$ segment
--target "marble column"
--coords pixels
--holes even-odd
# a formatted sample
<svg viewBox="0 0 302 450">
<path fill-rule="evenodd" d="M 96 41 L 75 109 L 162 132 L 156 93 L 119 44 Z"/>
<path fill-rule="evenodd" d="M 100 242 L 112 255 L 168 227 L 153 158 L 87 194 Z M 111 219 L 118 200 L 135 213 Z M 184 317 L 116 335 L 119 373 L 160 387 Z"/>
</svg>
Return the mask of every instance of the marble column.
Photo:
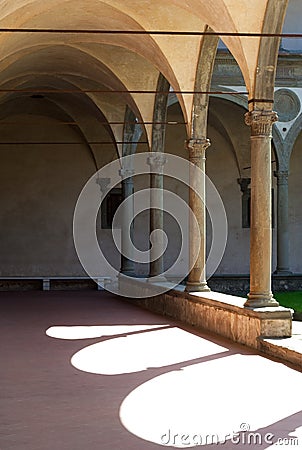
<svg viewBox="0 0 302 450">
<path fill-rule="evenodd" d="M 110 178 L 103 178 L 97 177 L 96 181 L 96 185 L 97 183 L 99 185 L 102 196 L 102 201 L 104 201 L 104 199 L 108 193 L 109 191 L 109 187 L 111 180 Z M 99 209 L 96 222 L 97 224 L 97 234 L 99 233 L 102 227 L 102 210 L 100 207 L 100 211 Z"/>
<path fill-rule="evenodd" d="M 133 254 L 132 247 L 131 243 L 133 243 L 134 226 L 133 222 L 134 214 L 134 203 L 133 199 L 129 199 L 126 204 L 123 208 L 122 218 L 121 237 L 121 248 L 122 252 L 121 259 L 121 264 L 120 273 L 129 276 L 134 276 L 134 267 Z M 119 173 L 122 179 L 121 185 L 122 187 L 122 200 L 125 201 L 134 194 L 134 184 L 133 180 L 134 170 L 129 168 L 122 168 Z"/>
<path fill-rule="evenodd" d="M 278 120 L 277 114 L 272 111 L 253 110 L 245 115 L 246 124 L 251 127 L 251 217 L 250 240 L 250 290 L 245 306 L 253 308 L 275 306 L 279 306 L 278 302 L 274 299 L 271 290 L 272 241 L 271 187 L 271 149 L 272 127 L 273 123 Z"/>
<path fill-rule="evenodd" d="M 164 247 L 163 236 L 163 227 L 164 223 L 163 214 L 163 168 L 166 161 L 166 157 L 164 153 L 160 152 L 153 152 L 148 158 L 148 164 L 151 170 L 150 179 L 150 186 L 151 190 L 150 195 L 150 236 L 154 231 L 158 230 L 159 232 L 153 242 L 150 252 L 151 262 L 150 260 L 149 277 L 152 277 L 151 281 L 157 282 L 162 281 L 166 281 L 166 278 L 162 275 L 164 271 L 164 260 L 162 252 Z M 161 254 L 161 257 L 156 258 L 157 254 Z"/>
<path fill-rule="evenodd" d="M 289 264 L 289 241 L 288 218 L 288 176 L 289 174 L 287 170 L 279 170 L 274 173 L 277 179 L 277 267 L 275 273 L 277 274 L 286 275 L 290 273 Z"/>
<path fill-rule="evenodd" d="M 242 193 L 242 228 L 250 228 L 250 221 L 249 223 L 250 215 L 249 201 L 250 199 L 250 189 L 249 187 L 251 180 L 250 178 L 240 178 L 238 179 L 237 180 L 239 185 Z"/>
<path fill-rule="evenodd" d="M 189 152 L 189 161 L 195 166 L 200 169 L 203 175 L 198 170 L 197 174 L 194 167 L 190 168 L 190 183 L 191 187 L 189 191 L 189 205 L 196 219 L 198 226 L 196 227 L 191 219 L 189 225 L 189 263 L 191 268 L 186 285 L 186 291 L 190 292 L 199 291 L 211 291 L 207 285 L 206 276 L 206 217 L 205 194 L 205 156 L 206 150 L 210 145 L 210 141 L 205 138 L 201 139 L 189 139 L 186 144 Z M 200 240 L 200 247 L 195 245 Z"/>
</svg>

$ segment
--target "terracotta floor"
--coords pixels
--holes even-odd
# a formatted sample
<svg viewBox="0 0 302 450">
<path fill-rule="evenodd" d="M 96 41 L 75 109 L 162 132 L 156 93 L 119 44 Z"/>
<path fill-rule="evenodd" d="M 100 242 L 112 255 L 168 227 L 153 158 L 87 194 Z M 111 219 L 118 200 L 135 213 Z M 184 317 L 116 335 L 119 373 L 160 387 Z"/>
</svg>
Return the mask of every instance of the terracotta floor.
<svg viewBox="0 0 302 450">
<path fill-rule="evenodd" d="M 302 374 L 281 363 L 272 361 L 243 347 L 181 325 L 176 322 L 148 312 L 104 292 L 0 292 L 1 304 L 0 328 L 1 334 L 0 450 L 126 450 L 157 449 L 166 447 L 187 448 L 202 448 L 217 448 L 216 441 L 224 442 L 217 447 L 225 449 L 266 448 L 302 448 Z"/>
</svg>

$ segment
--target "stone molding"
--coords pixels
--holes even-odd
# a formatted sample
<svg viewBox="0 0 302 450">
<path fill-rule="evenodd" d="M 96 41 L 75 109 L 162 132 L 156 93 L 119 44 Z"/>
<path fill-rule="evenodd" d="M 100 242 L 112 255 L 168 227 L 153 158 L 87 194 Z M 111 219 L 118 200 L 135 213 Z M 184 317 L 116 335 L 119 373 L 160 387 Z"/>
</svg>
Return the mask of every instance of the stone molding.
<svg viewBox="0 0 302 450">
<path fill-rule="evenodd" d="M 205 159 L 205 153 L 208 148 L 211 144 L 210 140 L 206 138 L 202 138 L 200 139 L 191 139 L 186 141 L 186 147 L 189 152 L 189 158 L 190 162 L 197 164 L 201 159 Z"/>
<path fill-rule="evenodd" d="M 288 185 L 288 181 L 289 173 L 288 171 L 276 171 L 275 170 L 274 175 L 277 179 L 277 185 Z"/>
<path fill-rule="evenodd" d="M 278 121 L 278 116 L 276 112 L 272 111 L 265 111 L 255 110 L 249 112 L 245 114 L 245 124 L 251 127 L 251 136 L 260 137 L 262 136 L 272 138 L 272 124 Z"/>
<path fill-rule="evenodd" d="M 238 178 L 237 180 L 239 185 L 240 185 L 241 192 L 244 194 L 248 193 L 249 189 L 249 186 L 251 182 L 251 178 Z"/>
<path fill-rule="evenodd" d="M 301 106 L 300 100 L 297 94 L 293 91 L 289 89 L 281 88 L 283 89 L 278 89 L 275 93 L 275 107 L 279 117 L 279 122 L 289 122 L 297 118 L 300 112 Z"/>
<path fill-rule="evenodd" d="M 123 168 L 119 170 L 119 174 L 122 178 L 123 181 L 126 181 L 130 179 L 135 173 L 134 169 L 124 168 Z"/>
<path fill-rule="evenodd" d="M 292 310 L 281 307 L 269 307 L 250 309 L 243 306 L 244 298 L 213 292 L 190 293 L 182 291 L 180 287 L 172 289 L 166 293 L 156 294 L 156 290 L 163 286 L 153 284 L 151 290 L 151 284 L 141 280 L 124 279 L 123 289 L 128 288 L 130 293 L 136 292 L 137 299 L 128 299 L 136 304 L 160 314 L 168 316 L 207 331 L 215 333 L 238 343 L 246 345 L 255 349 L 259 349 L 263 338 L 291 337 L 292 331 Z M 141 294 L 146 298 L 138 298 Z"/>
<path fill-rule="evenodd" d="M 148 156 L 147 161 L 147 163 L 150 167 L 152 171 L 152 172 L 161 173 L 162 173 L 163 169 L 163 167 L 167 161 L 167 159 L 166 155 L 162 152 L 153 152 L 152 154 Z"/>
</svg>

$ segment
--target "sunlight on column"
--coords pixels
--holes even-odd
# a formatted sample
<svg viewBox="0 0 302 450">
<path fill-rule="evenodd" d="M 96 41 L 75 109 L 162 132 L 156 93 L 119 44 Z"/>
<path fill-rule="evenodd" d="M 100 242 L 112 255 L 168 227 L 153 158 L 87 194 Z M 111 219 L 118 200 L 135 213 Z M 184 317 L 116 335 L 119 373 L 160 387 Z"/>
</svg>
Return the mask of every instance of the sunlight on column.
<svg viewBox="0 0 302 450">
<path fill-rule="evenodd" d="M 160 325 L 121 325 L 99 326 L 57 326 L 51 327 L 46 330 L 46 335 L 53 338 L 69 340 L 87 339 L 100 337 L 105 336 L 112 336 L 116 335 L 132 333 L 147 330 L 170 326 L 168 324 Z"/>
<path fill-rule="evenodd" d="M 302 392 L 301 388 L 302 374 L 280 364 L 255 355 L 242 355 L 238 354 L 189 366 L 177 371 L 173 371 L 152 379 L 131 392 L 125 399 L 120 408 L 120 419 L 127 430 L 140 438 L 157 444 L 180 448 L 197 446 L 211 443 L 229 441 L 231 436 L 238 431 L 253 431 L 270 425 L 301 410 L 302 400 Z M 215 436 L 214 440 L 209 441 L 209 436 Z M 237 445 L 232 444 L 236 448 L 243 448 Z"/>
<path fill-rule="evenodd" d="M 136 372 L 145 370 L 152 367 L 163 367 L 227 351 L 227 349 L 200 337 L 192 334 L 176 327 L 165 329 L 145 332 L 107 340 L 89 346 L 79 351 L 72 357 L 71 361 L 72 365 L 82 371 L 97 374 L 112 375 Z"/>
</svg>

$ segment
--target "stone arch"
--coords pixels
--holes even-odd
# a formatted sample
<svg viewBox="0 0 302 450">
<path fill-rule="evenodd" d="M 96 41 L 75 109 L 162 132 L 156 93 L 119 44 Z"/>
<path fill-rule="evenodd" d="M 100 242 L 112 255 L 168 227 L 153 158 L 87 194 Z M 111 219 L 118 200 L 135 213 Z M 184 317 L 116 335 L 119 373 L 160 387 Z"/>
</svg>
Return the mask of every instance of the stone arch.
<svg viewBox="0 0 302 450">
<path fill-rule="evenodd" d="M 196 73 L 195 82 L 195 91 L 200 91 L 209 92 L 215 60 L 219 38 L 215 35 L 211 36 L 204 36 L 203 40 L 200 47 L 200 51 Z M 191 133 L 190 138 L 195 139 L 203 137 L 205 138 L 207 133 L 207 122 L 209 98 L 209 93 L 203 94 L 194 94 L 193 103 L 191 125 Z M 206 31 L 212 31 L 208 26 Z"/>
<path fill-rule="evenodd" d="M 125 112 L 124 128 L 123 133 L 123 145 L 122 156 L 127 156 L 135 154 L 136 152 L 138 142 L 143 132 L 141 125 L 137 122 L 137 118 L 135 114 L 127 104 Z"/>
<path fill-rule="evenodd" d="M 275 80 L 277 64 L 278 53 L 281 37 L 268 37 L 262 36 L 260 42 L 257 69 L 255 75 L 255 82 L 254 91 L 250 93 L 249 104 L 249 109 L 271 110 L 273 105 Z M 262 30 L 263 33 L 277 34 L 281 33 L 285 16 L 288 0 L 280 0 L 277 2 L 273 0 L 268 0 Z"/>
<path fill-rule="evenodd" d="M 97 148 L 100 144 L 94 144 L 93 141 L 98 141 L 98 127 L 103 127 L 110 138 L 118 156 L 116 140 L 116 137 L 106 117 L 89 96 L 72 93 L 68 95 L 68 99 L 57 94 L 53 94 L 49 96 L 45 93 L 43 103 L 48 102 L 49 105 L 53 104 L 53 111 L 56 111 L 58 115 L 65 114 L 70 121 L 74 121 L 79 132 L 86 142 L 88 147 L 96 169 L 97 171 L 99 168 Z M 1 102 L 2 108 L 1 115 L 8 113 L 6 105 L 14 103 L 16 101 L 21 101 L 26 98 L 29 94 L 25 93 L 18 92 L 14 93 L 10 93 L 8 97 Z M 64 82 L 64 87 L 72 90 L 78 88 L 72 82 Z M 88 126 L 87 117 L 94 122 L 94 127 Z M 83 110 L 85 110 L 86 120 L 83 114 Z M 46 114 L 48 110 L 44 108 Z"/>
<path fill-rule="evenodd" d="M 273 127 L 273 142 L 275 147 L 277 159 L 278 166 L 278 170 L 288 170 L 292 151 L 295 143 L 297 139 L 300 134 L 302 126 L 302 112 L 297 118 L 284 138 L 277 127 Z"/>
<path fill-rule="evenodd" d="M 164 151 L 165 137 L 167 114 L 168 97 L 169 93 L 170 85 L 167 79 L 160 73 L 158 78 L 157 89 L 157 93 L 155 97 L 153 118 L 152 133 L 152 145 L 151 147 L 153 152 L 158 151 Z"/>
</svg>

